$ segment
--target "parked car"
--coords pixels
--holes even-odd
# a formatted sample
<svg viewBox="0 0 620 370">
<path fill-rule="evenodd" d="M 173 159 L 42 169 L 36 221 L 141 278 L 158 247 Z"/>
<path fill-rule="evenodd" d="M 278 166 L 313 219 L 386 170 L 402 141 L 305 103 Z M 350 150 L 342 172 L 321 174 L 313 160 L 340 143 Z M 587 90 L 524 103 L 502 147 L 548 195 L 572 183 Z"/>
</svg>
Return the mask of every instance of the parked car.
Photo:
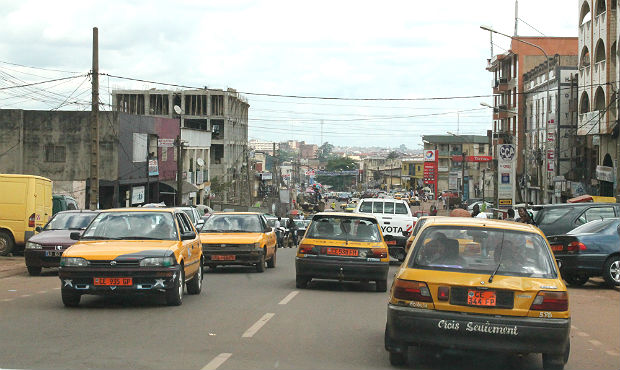
<svg viewBox="0 0 620 370">
<path fill-rule="evenodd" d="M 61 294 L 64 305 L 70 307 L 78 306 L 83 294 L 107 295 L 114 294 L 164 294 L 168 305 L 181 305 L 185 288 L 189 294 L 200 294 L 202 286 L 202 253 L 199 236 L 186 214 L 181 209 L 167 208 L 126 208 L 101 211 L 93 220 L 83 233 L 76 231 L 71 233 L 70 238 L 78 241 L 64 252 L 60 260 L 59 276 L 61 284 Z"/>
<path fill-rule="evenodd" d="M 37 227 L 38 234 L 32 237 L 26 242 L 24 254 L 26 267 L 31 276 L 35 276 L 40 275 L 43 267 L 47 268 L 59 266 L 62 253 L 69 247 L 76 242 L 69 237 L 71 233 L 77 230 L 84 230 L 98 213 L 99 211 L 79 210 L 77 211 L 62 211 L 55 214 L 43 228 Z"/>
<path fill-rule="evenodd" d="M 197 207 L 189 206 L 184 206 L 180 207 L 176 207 L 181 210 L 187 214 L 190 220 L 196 229 L 200 230 L 201 229 L 204 222 L 199 212 L 196 208 Z"/>
<path fill-rule="evenodd" d="M 43 227 L 50 219 L 52 215 L 52 181 L 44 177 L 28 175 L 6 174 L 0 174 L 0 256 L 6 256 L 14 250 L 22 250 L 25 244 L 35 233 L 36 227 Z"/>
<path fill-rule="evenodd" d="M 352 281 L 375 281 L 375 288 L 377 292 L 385 292 L 387 288 L 387 275 L 389 267 L 388 249 L 380 231 L 377 218 L 372 215 L 330 212 L 332 213 L 320 213 L 313 216 L 312 221 L 303 239 L 300 243 L 295 260 L 296 278 L 296 288 L 306 288 L 313 278 Z"/>
<path fill-rule="evenodd" d="M 570 285 L 579 286 L 585 284 L 592 276 L 602 276 L 609 286 L 620 286 L 620 218 L 608 218 L 601 220 L 593 220 L 572 230 L 565 235 L 550 236 L 548 239 L 560 268 L 562 276 Z"/>
<path fill-rule="evenodd" d="M 468 218 L 429 217 L 416 237 L 407 258 L 395 275 L 389 298 L 385 336 L 385 347 L 392 365 L 399 366 L 407 363 L 409 346 L 421 346 L 426 352 L 436 349 L 477 350 L 518 354 L 542 353 L 544 369 L 562 369 L 569 358 L 571 324 L 568 292 L 561 278 L 550 247 L 542 233 L 534 226 L 520 223 Z"/>
<path fill-rule="evenodd" d="M 265 218 L 262 214 L 254 212 L 225 212 L 213 214 L 205 223 L 200 232 L 202 247 L 205 258 L 205 265 L 214 268 L 218 266 L 234 265 L 255 266 L 257 272 L 265 272 L 265 262 L 268 268 L 274 268 L 276 264 L 277 243 L 275 231 L 268 224 Z"/>
<path fill-rule="evenodd" d="M 52 198 L 53 205 L 53 209 L 52 213 L 55 214 L 61 211 L 71 210 L 75 210 L 79 209 L 77 202 L 74 198 L 66 195 L 53 195 Z"/>
<path fill-rule="evenodd" d="M 488 202 L 480 200 L 481 201 L 478 201 L 474 202 L 467 206 L 467 210 L 470 212 L 472 212 L 475 205 L 477 205 L 479 206 L 481 211 L 483 211 L 483 203 L 486 207 L 486 209 L 489 209 L 493 207 L 493 203 Z"/>
<path fill-rule="evenodd" d="M 532 210 L 536 212 L 534 220 L 539 228 L 548 236 L 565 234 L 576 227 L 594 220 L 598 220 L 608 218 L 620 217 L 620 203 L 568 203 L 566 204 L 556 204 L 532 206 Z"/>
</svg>

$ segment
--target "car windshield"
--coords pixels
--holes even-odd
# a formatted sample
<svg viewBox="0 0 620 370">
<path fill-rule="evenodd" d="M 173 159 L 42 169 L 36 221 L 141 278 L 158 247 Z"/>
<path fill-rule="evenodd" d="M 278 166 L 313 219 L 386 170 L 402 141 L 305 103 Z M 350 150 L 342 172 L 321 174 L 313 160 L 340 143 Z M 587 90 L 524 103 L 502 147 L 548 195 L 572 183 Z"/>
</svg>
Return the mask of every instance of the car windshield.
<svg viewBox="0 0 620 370">
<path fill-rule="evenodd" d="M 551 253 L 545 240 L 539 234 L 492 228 L 468 227 L 430 226 L 417 237 L 413 255 L 409 262 L 409 267 L 432 270 L 460 271 L 469 273 L 486 274 L 492 274 L 497 268 L 497 275 L 524 276 L 542 278 L 556 278 L 557 274 Z"/>
<path fill-rule="evenodd" d="M 204 233 L 215 232 L 243 232 L 258 233 L 263 231 L 263 227 L 261 226 L 260 217 L 255 214 L 215 214 L 208 218 L 200 231 Z"/>
<path fill-rule="evenodd" d="M 307 238 L 318 239 L 342 240 L 364 242 L 381 242 L 381 238 L 376 220 L 360 218 L 337 216 L 321 216 L 313 218 L 306 235 Z"/>
<path fill-rule="evenodd" d="M 298 228 L 305 228 L 310 224 L 311 220 L 294 220 L 294 222 Z"/>
<path fill-rule="evenodd" d="M 613 225 L 614 229 L 618 224 L 620 219 L 616 218 L 611 218 L 613 219 L 597 220 L 591 221 L 575 228 L 566 234 L 573 235 L 587 233 L 599 233 L 604 231 L 612 225 Z"/>
<path fill-rule="evenodd" d="M 171 213 L 167 212 L 130 212 L 111 212 L 101 213 L 96 217 L 83 234 L 82 239 L 124 239 L 147 240 L 178 240 L 175 224 Z"/>
<path fill-rule="evenodd" d="M 97 214 L 95 213 L 77 213 L 74 212 L 70 213 L 58 213 L 45 225 L 44 230 L 68 230 L 66 229 L 76 230 L 85 229 L 92 220 Z"/>
<path fill-rule="evenodd" d="M 569 213 L 573 209 L 570 207 L 560 207 L 556 208 L 549 208 L 539 211 L 535 220 L 538 225 L 546 225 L 551 224 L 555 222 Z"/>
</svg>

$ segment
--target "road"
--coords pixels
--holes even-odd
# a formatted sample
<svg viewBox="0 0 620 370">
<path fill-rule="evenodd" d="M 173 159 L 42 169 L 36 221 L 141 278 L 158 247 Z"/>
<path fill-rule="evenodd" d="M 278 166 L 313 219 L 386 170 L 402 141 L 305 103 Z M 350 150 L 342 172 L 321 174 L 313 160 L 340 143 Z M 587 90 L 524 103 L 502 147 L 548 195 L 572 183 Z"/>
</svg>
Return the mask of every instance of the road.
<svg viewBox="0 0 620 370">
<path fill-rule="evenodd" d="M 198 296 L 185 296 L 182 307 L 167 307 L 163 298 L 155 296 L 124 298 L 85 296 L 79 308 L 69 309 L 62 305 L 56 271 L 46 269 L 42 277 L 30 277 L 25 274 L 0 279 L 0 331 L 2 338 L 0 349 L 0 368 L 81 369 L 85 368 L 226 369 L 392 369 L 382 343 L 386 314 L 387 293 L 375 293 L 373 283 L 366 285 L 323 281 L 313 282 L 310 289 L 297 290 L 294 284 L 294 249 L 280 249 L 276 268 L 258 274 L 251 268 L 237 267 L 221 268 L 207 273 L 203 293 Z M 572 350 L 567 369 L 618 369 L 620 355 L 618 289 L 609 289 L 589 282 L 584 288 L 569 290 L 573 317 Z M 439 358 L 431 357 L 411 348 L 409 368 L 432 369 L 464 368 L 469 369 L 541 369 L 542 363 L 540 355 L 512 356 L 477 353 L 442 352 Z M 397 267 L 395 263 L 389 272 L 391 278 Z"/>
</svg>

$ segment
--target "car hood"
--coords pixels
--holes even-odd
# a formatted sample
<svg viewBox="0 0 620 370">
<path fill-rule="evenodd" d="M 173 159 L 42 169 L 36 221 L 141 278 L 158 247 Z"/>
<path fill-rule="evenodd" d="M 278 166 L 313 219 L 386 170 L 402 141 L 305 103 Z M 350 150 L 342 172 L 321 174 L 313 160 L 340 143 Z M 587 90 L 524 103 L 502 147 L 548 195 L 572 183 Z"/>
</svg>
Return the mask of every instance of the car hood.
<svg viewBox="0 0 620 370">
<path fill-rule="evenodd" d="M 253 243 L 260 242 L 263 234 L 261 233 L 214 233 L 210 232 L 208 233 L 201 233 L 200 235 L 201 243 L 206 244 L 220 243 L 231 244 L 249 244 Z"/>
<path fill-rule="evenodd" d="M 70 239 L 70 234 L 77 231 L 81 232 L 84 230 L 71 230 L 67 229 L 65 230 L 51 230 L 43 231 L 31 237 L 29 240 L 31 242 L 43 245 L 58 245 L 67 246 L 72 245 L 77 241 Z"/>
<path fill-rule="evenodd" d="M 171 255 L 170 250 L 177 246 L 178 241 L 166 240 L 115 240 L 93 241 L 87 240 L 85 241 L 80 241 L 72 246 L 63 253 L 63 257 L 80 257 L 91 260 L 111 260 L 120 256 L 127 257 L 143 257 L 150 256 L 152 257 L 167 256 Z"/>
</svg>

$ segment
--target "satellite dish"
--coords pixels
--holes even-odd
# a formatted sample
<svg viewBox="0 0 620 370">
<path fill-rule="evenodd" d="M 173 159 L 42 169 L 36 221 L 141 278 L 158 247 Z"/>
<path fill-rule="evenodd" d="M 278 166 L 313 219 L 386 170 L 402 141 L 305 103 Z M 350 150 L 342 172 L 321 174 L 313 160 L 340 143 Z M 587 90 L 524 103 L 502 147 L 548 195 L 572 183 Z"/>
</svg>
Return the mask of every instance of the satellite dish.
<svg viewBox="0 0 620 370">
<path fill-rule="evenodd" d="M 173 108 L 176 113 L 180 115 L 182 114 L 182 110 L 180 106 L 176 105 L 174 105 L 174 108 Z"/>
<path fill-rule="evenodd" d="M 200 166 L 202 166 L 200 167 L 204 166 L 204 160 L 201 158 L 197 158 L 196 163 Z"/>
</svg>

